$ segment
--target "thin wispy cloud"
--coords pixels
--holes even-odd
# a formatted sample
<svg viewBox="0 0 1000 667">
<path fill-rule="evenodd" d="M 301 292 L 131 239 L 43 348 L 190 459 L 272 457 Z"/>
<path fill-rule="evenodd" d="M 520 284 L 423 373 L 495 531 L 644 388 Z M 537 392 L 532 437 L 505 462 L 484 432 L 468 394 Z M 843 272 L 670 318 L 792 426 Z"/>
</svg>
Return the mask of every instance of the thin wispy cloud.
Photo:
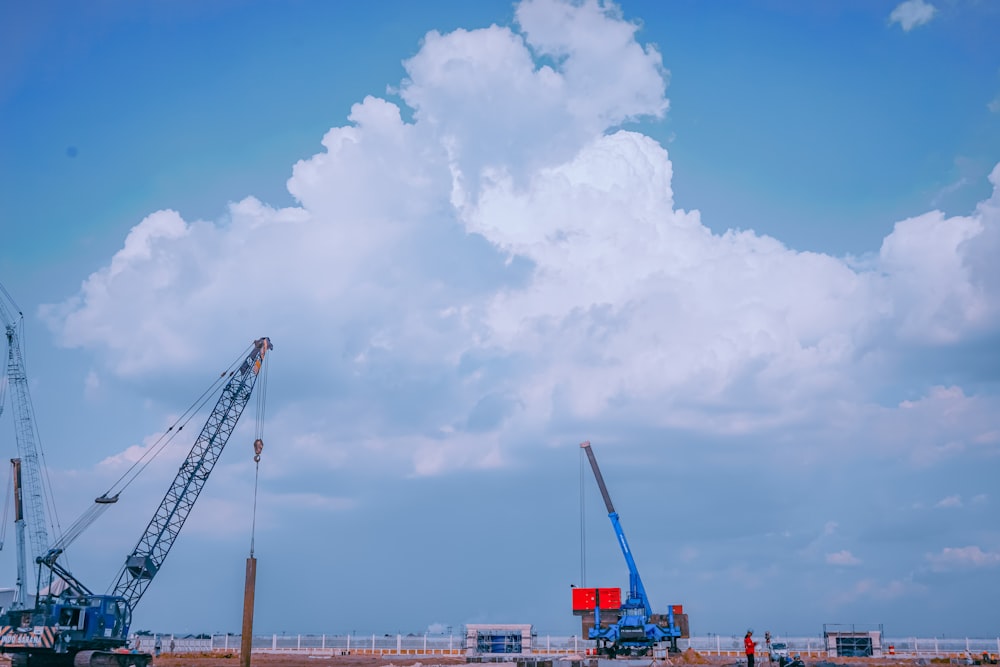
<svg viewBox="0 0 1000 667">
<path fill-rule="evenodd" d="M 942 499 L 935 504 L 935 507 L 940 508 L 961 508 L 963 505 L 960 495 L 952 495 Z"/>
<path fill-rule="evenodd" d="M 933 570 L 943 572 L 961 569 L 990 568 L 1000 566 L 1000 551 L 984 551 L 980 546 L 967 546 L 965 547 L 948 547 L 935 554 L 928 554 L 927 558 Z"/>
<path fill-rule="evenodd" d="M 831 565 L 842 566 L 855 566 L 860 564 L 861 560 L 855 556 L 848 550 L 843 550 L 836 552 L 826 554 L 826 562 Z"/>
<path fill-rule="evenodd" d="M 837 593 L 832 601 L 834 607 L 848 607 L 855 604 L 861 600 L 868 600 L 891 601 L 906 597 L 920 590 L 920 586 L 904 580 L 893 580 L 884 582 L 869 578 L 864 578 Z"/>
</svg>

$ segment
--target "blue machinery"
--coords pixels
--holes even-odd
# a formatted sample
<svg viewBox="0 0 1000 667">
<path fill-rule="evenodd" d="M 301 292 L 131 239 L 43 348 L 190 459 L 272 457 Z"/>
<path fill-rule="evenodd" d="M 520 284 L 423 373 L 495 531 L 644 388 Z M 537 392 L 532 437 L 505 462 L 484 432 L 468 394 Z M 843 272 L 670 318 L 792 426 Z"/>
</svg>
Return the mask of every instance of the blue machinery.
<svg viewBox="0 0 1000 667">
<path fill-rule="evenodd" d="M 674 607 L 669 607 L 667 615 L 654 615 L 619 519 L 612 502 L 589 441 L 580 444 L 586 453 L 601 493 L 629 571 L 629 597 L 621 604 L 619 619 L 606 625 L 601 624 L 600 596 L 596 597 L 597 603 L 594 607 L 594 626 L 588 630 L 588 638 L 597 641 L 599 655 L 613 658 L 619 655 L 643 656 L 649 654 L 655 647 L 666 647 L 672 653 L 678 652 L 677 641 L 683 634 L 675 621 Z"/>
<path fill-rule="evenodd" d="M 127 651 L 132 611 L 163 563 L 248 402 L 267 352 L 272 349 L 270 338 L 263 337 L 256 341 L 238 369 L 231 373 L 213 410 L 145 531 L 126 560 L 111 595 L 94 594 L 57 561 L 65 541 L 59 542 L 35 561 L 49 570 L 47 585 L 39 594 L 34 608 L 14 609 L 0 616 L 0 653 L 10 653 L 12 667 L 148 667 L 153 655 Z M 96 506 L 105 507 L 117 501 L 118 497 L 105 494 L 95 500 Z M 39 566 L 39 585 L 43 570 Z"/>
</svg>

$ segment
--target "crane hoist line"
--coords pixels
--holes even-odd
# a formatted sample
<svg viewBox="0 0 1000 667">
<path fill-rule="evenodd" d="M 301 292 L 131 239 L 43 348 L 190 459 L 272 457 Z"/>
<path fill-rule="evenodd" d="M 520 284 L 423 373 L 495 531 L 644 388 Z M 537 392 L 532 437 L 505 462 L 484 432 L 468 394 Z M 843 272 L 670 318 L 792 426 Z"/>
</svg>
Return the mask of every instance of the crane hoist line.
<svg viewBox="0 0 1000 667">
<path fill-rule="evenodd" d="M 57 667 L 147 667 L 152 661 L 152 654 L 127 651 L 127 646 L 133 611 L 163 563 L 243 412 L 260 377 L 266 377 L 265 363 L 273 346 L 269 338 L 262 337 L 255 340 L 237 368 L 230 372 L 212 411 L 164 497 L 132 551 L 127 555 L 109 594 L 95 594 L 58 561 L 64 547 L 57 545 L 36 559 L 39 569 L 38 593 L 34 608 L 12 610 L 0 615 L 0 653 L 10 654 L 12 667 L 42 666 Z M 104 494 L 94 504 L 106 505 L 114 502 L 118 494 Z"/>
</svg>

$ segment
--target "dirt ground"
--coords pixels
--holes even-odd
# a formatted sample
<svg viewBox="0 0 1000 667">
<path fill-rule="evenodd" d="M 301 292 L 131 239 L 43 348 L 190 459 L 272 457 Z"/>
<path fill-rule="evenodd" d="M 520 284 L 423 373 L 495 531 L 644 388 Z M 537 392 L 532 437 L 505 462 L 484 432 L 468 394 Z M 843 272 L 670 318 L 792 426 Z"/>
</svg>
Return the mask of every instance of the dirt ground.
<svg viewBox="0 0 1000 667">
<path fill-rule="evenodd" d="M 411 657 L 391 656 L 380 657 L 368 656 L 338 656 L 291 654 L 253 653 L 250 664 L 254 667 L 429 667 L 437 665 L 463 665 L 467 663 L 464 657 L 449 657 L 429 656 L 424 660 L 415 660 Z M 181 654 L 174 656 L 162 655 L 154 660 L 153 667 L 238 667 L 241 663 L 237 653 L 226 655 L 217 654 Z"/>
</svg>

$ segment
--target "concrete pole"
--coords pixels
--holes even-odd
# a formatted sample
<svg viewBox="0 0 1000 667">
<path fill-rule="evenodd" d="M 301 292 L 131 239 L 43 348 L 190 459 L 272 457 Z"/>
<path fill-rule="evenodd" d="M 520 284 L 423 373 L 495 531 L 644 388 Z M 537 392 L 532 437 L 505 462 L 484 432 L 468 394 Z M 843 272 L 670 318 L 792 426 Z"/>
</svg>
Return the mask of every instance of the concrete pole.
<svg viewBox="0 0 1000 667">
<path fill-rule="evenodd" d="M 240 662 L 241 667 L 250 667 L 251 661 L 254 603 L 256 568 L 256 558 L 251 556 L 247 558 L 246 569 L 243 620 L 242 628 Z"/>
</svg>

